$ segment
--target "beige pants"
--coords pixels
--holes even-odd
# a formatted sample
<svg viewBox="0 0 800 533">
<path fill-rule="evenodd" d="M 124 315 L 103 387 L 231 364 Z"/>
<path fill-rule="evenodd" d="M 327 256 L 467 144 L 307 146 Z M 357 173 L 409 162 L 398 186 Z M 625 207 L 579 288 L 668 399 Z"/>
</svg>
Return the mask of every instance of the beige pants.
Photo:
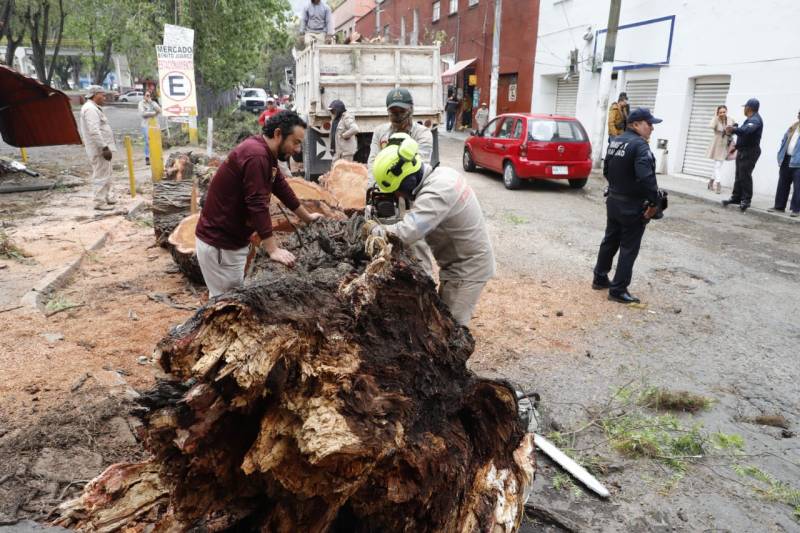
<svg viewBox="0 0 800 533">
<path fill-rule="evenodd" d="M 440 280 L 439 295 L 442 300 L 448 307 L 450 311 L 457 323 L 464 326 L 468 326 L 475 308 L 486 282 L 479 282 L 459 280 Z"/>
<path fill-rule="evenodd" d="M 111 161 L 105 160 L 102 155 L 95 155 L 91 158 L 92 174 L 92 180 L 95 187 L 95 194 L 94 199 L 95 205 L 102 205 L 108 203 L 109 199 L 113 200 L 114 196 L 112 189 L 113 177 Z"/>
<path fill-rule="evenodd" d="M 304 42 L 306 46 L 310 46 L 312 42 L 316 42 L 319 44 L 325 44 L 326 34 L 323 32 L 309 32 L 307 31 L 304 35 Z"/>
<path fill-rule="evenodd" d="M 196 253 L 203 277 L 209 292 L 209 297 L 214 297 L 235 288 L 239 287 L 243 284 L 245 267 L 249 246 L 236 250 L 226 250 L 214 247 L 197 238 L 196 243 Z"/>
</svg>

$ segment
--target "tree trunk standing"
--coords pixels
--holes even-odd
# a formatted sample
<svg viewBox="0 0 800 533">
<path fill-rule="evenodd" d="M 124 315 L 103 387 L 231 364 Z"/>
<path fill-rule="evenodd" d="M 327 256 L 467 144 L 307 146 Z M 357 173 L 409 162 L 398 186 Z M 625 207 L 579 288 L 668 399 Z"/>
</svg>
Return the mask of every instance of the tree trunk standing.
<svg viewBox="0 0 800 533">
<path fill-rule="evenodd" d="M 6 47 L 4 61 L 9 67 L 14 68 L 14 64 L 15 52 L 24 38 L 26 29 L 25 24 L 17 11 L 17 7 L 14 0 L 6 0 L 0 15 L 0 37 L 5 36 L 6 42 Z M 19 26 L 19 31 L 13 31 Z"/>
<path fill-rule="evenodd" d="M 90 41 L 92 52 L 92 71 L 93 83 L 100 85 L 103 83 L 106 77 L 111 70 L 110 66 L 113 47 L 113 42 L 111 38 L 107 38 L 103 45 L 102 55 L 98 61 L 95 51 L 94 39 L 90 36 Z"/>
<path fill-rule="evenodd" d="M 88 485 L 82 497 L 62 505 L 60 525 L 98 531 L 154 527 L 158 531 L 221 530 L 293 532 L 513 532 L 519 526 L 534 472 L 532 440 L 519 421 L 515 391 L 506 383 L 479 378 L 466 368 L 475 343 L 466 328 L 459 327 L 436 294 L 435 285 L 398 242 L 362 241 L 362 216 L 345 221 L 315 223 L 292 236 L 286 245 L 299 259 L 293 270 L 270 262 L 256 262 L 257 274 L 245 287 L 213 300 L 157 344 L 156 359 L 168 376 L 141 397 L 144 443 L 154 459 L 137 465 L 115 465 Z"/>
<path fill-rule="evenodd" d="M 34 66 L 39 80 L 43 83 L 50 85 L 54 71 L 62 39 L 66 15 L 63 8 L 63 0 L 58 0 L 59 12 L 59 20 L 58 27 L 54 30 L 56 40 L 49 68 L 47 66 L 47 49 L 50 33 L 50 0 L 39 0 L 36 10 L 32 11 L 30 3 L 26 11 L 26 21 L 30 35 Z"/>
</svg>

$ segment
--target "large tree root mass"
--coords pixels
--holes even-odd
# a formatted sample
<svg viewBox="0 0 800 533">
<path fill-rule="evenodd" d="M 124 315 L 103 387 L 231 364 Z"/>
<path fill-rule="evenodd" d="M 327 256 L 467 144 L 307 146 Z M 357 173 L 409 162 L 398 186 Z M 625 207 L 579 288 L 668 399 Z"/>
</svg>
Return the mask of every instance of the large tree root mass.
<svg viewBox="0 0 800 533">
<path fill-rule="evenodd" d="M 153 459 L 145 463 L 113 466 L 88 485 L 81 497 L 62 505 L 59 524 L 90 530 L 174 531 L 367 532 L 509 532 L 517 529 L 534 472 L 532 441 L 517 418 L 516 394 L 507 383 L 478 378 L 465 367 L 475 345 L 467 329 L 458 326 L 437 296 L 433 282 L 398 244 L 371 239 L 365 244 L 360 236 L 361 216 L 345 221 L 326 221 L 300 230 L 288 243 L 299 259 L 292 271 L 273 263 L 259 264 L 259 273 L 243 288 L 211 301 L 159 343 L 155 353 L 168 378 L 141 396 L 142 438 Z"/>
</svg>

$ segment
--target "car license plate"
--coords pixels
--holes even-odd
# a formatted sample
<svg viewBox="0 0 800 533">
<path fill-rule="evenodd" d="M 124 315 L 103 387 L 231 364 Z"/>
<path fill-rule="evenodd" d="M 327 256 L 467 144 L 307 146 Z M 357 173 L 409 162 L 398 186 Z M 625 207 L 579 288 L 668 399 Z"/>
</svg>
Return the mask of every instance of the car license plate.
<svg viewBox="0 0 800 533">
<path fill-rule="evenodd" d="M 552 174 L 555 175 L 568 175 L 568 167 L 566 166 L 553 166 L 552 169 Z"/>
</svg>

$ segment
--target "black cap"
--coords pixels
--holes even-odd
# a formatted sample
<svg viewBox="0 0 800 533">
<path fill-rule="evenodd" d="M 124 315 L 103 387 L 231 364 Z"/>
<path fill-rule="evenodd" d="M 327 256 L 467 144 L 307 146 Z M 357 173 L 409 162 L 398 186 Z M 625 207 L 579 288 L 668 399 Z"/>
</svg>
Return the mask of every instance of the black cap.
<svg viewBox="0 0 800 533">
<path fill-rule="evenodd" d="M 618 101 L 623 99 L 627 100 L 628 99 L 627 94 L 626 92 L 621 92 L 618 97 Z"/>
<path fill-rule="evenodd" d="M 650 124 L 657 124 L 662 122 L 662 119 L 657 118 L 653 116 L 648 108 L 640 108 L 633 109 L 628 116 L 627 121 L 628 124 L 635 122 L 644 120 Z"/>
<path fill-rule="evenodd" d="M 413 99 L 410 92 L 404 88 L 397 88 L 389 91 L 386 98 L 386 105 L 387 109 L 391 107 L 400 107 L 406 109 L 410 109 L 413 105 Z"/>
<path fill-rule="evenodd" d="M 747 102 L 742 106 L 744 107 L 748 107 L 757 112 L 758 111 L 760 107 L 760 103 L 758 99 L 754 98 L 751 98 L 747 100 Z"/>
</svg>

